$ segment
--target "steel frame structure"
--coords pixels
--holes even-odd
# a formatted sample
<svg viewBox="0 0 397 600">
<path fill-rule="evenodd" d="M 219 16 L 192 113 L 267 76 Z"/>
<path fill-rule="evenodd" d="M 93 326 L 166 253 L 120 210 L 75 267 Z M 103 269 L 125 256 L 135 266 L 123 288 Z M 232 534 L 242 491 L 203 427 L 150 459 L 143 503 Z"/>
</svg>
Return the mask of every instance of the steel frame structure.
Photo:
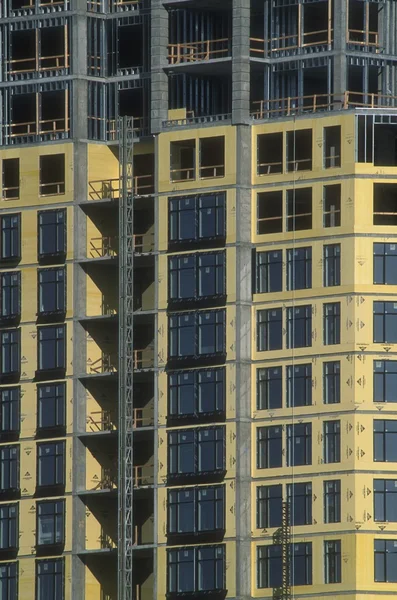
<svg viewBox="0 0 397 600">
<path fill-rule="evenodd" d="M 282 502 L 282 526 L 273 534 L 273 543 L 282 546 L 282 586 L 273 589 L 273 598 L 276 600 L 289 600 L 292 598 L 291 587 L 291 538 L 290 515 L 290 507 L 289 502 Z"/>
<path fill-rule="evenodd" d="M 119 431 L 118 446 L 118 503 L 119 507 L 118 522 L 118 600 L 133 600 L 133 578 L 132 574 L 133 552 L 133 433 L 133 366 L 134 362 L 133 341 L 133 275 L 134 259 L 133 214 L 133 152 L 134 138 L 132 117 L 123 117 L 119 122 L 119 161 L 120 187 L 119 210 L 119 287 L 120 291 L 119 308 L 119 362 L 118 427 Z"/>
</svg>

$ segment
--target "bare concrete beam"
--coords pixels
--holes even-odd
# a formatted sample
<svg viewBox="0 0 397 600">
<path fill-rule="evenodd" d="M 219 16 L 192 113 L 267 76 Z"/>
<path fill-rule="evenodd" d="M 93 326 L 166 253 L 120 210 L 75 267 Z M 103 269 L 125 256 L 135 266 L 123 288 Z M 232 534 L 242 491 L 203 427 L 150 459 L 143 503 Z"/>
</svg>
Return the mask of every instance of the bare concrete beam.
<svg viewBox="0 0 397 600">
<path fill-rule="evenodd" d="M 161 0 L 152 0 L 151 9 L 151 130 L 153 134 L 161 131 L 163 121 L 167 119 L 168 113 L 168 78 L 164 70 L 168 63 L 168 14 Z"/>
<path fill-rule="evenodd" d="M 232 23 L 233 31 L 232 54 L 232 124 L 243 124 L 249 122 L 250 102 L 250 63 L 249 59 L 250 51 L 250 0 L 233 0 L 233 12 Z"/>
</svg>

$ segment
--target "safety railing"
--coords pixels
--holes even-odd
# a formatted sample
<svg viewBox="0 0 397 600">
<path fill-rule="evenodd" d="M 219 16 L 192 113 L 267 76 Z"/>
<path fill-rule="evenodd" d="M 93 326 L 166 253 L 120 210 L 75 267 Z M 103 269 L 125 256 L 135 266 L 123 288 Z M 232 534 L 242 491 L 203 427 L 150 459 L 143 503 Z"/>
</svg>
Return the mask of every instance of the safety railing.
<svg viewBox="0 0 397 600">
<path fill-rule="evenodd" d="M 365 30 L 349 29 L 347 33 L 347 42 L 355 45 L 368 46 L 373 47 L 376 49 L 380 48 L 379 41 L 379 33 L 374 31 Z"/>
<path fill-rule="evenodd" d="M 168 44 L 168 59 L 170 64 L 174 65 L 180 63 L 187 63 L 224 58 L 231 55 L 231 42 L 230 38 L 220 38 L 222 39 L 209 40 L 186 43 Z"/>
<path fill-rule="evenodd" d="M 108 468 L 103 468 L 101 474 L 101 478 L 98 482 L 93 489 L 96 490 L 111 490 L 117 488 L 117 468 L 112 469 L 107 467 Z"/>
<path fill-rule="evenodd" d="M 51 133 L 56 134 L 69 131 L 68 120 L 64 117 L 62 118 L 36 121 L 32 121 L 17 123 L 10 123 L 10 132 L 9 137 L 27 136 L 32 135 L 50 134 Z"/>
<path fill-rule="evenodd" d="M 327 168 L 331 168 L 340 167 L 341 163 L 341 156 L 339 155 L 334 154 L 330 155 L 324 156 L 324 167 Z"/>
<path fill-rule="evenodd" d="M 205 166 L 200 166 L 199 171 L 199 175 L 200 179 L 219 178 L 224 177 L 225 175 L 225 166 L 224 164 L 222 165 L 217 165 L 211 166 L 213 165 Z"/>
<path fill-rule="evenodd" d="M 111 411 L 94 411 L 89 414 L 87 418 L 87 429 L 92 432 L 99 432 L 112 431 L 116 430 L 116 426 L 115 426 Z"/>
<path fill-rule="evenodd" d="M 113 374 L 117 372 L 117 370 L 111 359 L 111 355 L 103 353 L 101 357 L 96 360 L 89 365 L 89 370 L 90 374 Z"/>
<path fill-rule="evenodd" d="M 143 234 L 134 234 L 134 248 L 135 252 L 140 253 L 148 253 L 153 251 L 154 247 L 154 233 L 145 233 Z"/>
<path fill-rule="evenodd" d="M 295 160 L 291 160 L 286 163 L 287 168 L 287 172 L 310 170 L 312 169 L 312 158 L 310 157 L 311 158 L 306 158 Z"/>
<path fill-rule="evenodd" d="M 148 347 L 146 348 L 133 350 L 133 365 L 134 369 L 138 369 L 152 368 L 154 365 L 154 356 L 153 349 Z"/>
<path fill-rule="evenodd" d="M 2 192 L 2 199 L 5 200 L 19 199 L 20 188 L 19 186 L 15 186 L 11 187 L 3 187 Z"/>
<path fill-rule="evenodd" d="M 187 168 L 172 168 L 170 171 L 170 176 L 171 182 L 177 182 L 190 180 L 194 180 L 195 178 L 195 167 L 191 167 Z"/>
<path fill-rule="evenodd" d="M 283 163 L 281 162 L 266 162 L 262 163 L 258 163 L 257 166 L 257 174 L 260 175 L 264 175 L 277 174 L 282 173 Z"/>
<path fill-rule="evenodd" d="M 154 481 L 154 464 L 146 464 L 148 465 L 133 466 L 133 484 L 134 488 L 146 486 L 153 485 Z"/>
<path fill-rule="evenodd" d="M 148 408 L 134 408 L 133 411 L 133 427 L 137 429 L 139 428 L 152 426 L 154 423 L 154 414 L 152 409 Z"/>
<path fill-rule="evenodd" d="M 114 236 L 104 236 L 100 237 L 91 238 L 89 244 L 89 254 L 90 258 L 100 258 L 109 257 L 114 258 L 117 254 L 118 238 Z"/>
<path fill-rule="evenodd" d="M 36 0 L 28 0 L 24 5 L 17 9 L 13 9 L 14 13 L 20 10 L 30 10 L 35 9 L 36 5 L 40 8 L 53 7 L 57 7 L 64 6 L 66 11 L 67 7 L 68 9 L 69 4 L 68 0 L 45 0 L 37 2 Z"/>
<path fill-rule="evenodd" d="M 39 184 L 39 194 L 41 197 L 48 196 L 64 194 L 65 192 L 65 181 L 61 182 L 45 182 Z"/>
<path fill-rule="evenodd" d="M 89 198 L 93 200 L 118 199 L 120 192 L 120 185 L 118 177 L 113 179 L 99 180 L 89 182 Z M 154 191 L 154 175 L 150 174 L 145 175 L 135 175 L 133 178 L 133 186 L 134 195 L 138 196 L 151 195 Z"/>
<path fill-rule="evenodd" d="M 318 45 L 331 45 L 333 41 L 333 29 L 323 29 L 307 32 L 301 34 L 297 33 L 275 37 L 267 39 L 257 38 L 250 38 L 250 53 L 252 57 L 262 57 L 270 55 L 277 52 L 287 52 L 295 50 L 299 48 L 305 48 Z"/>
<path fill-rule="evenodd" d="M 9 60 L 9 74 L 14 75 L 21 73 L 43 72 L 44 71 L 62 69 L 68 68 L 68 55 L 66 54 L 37 57 Z"/>
</svg>

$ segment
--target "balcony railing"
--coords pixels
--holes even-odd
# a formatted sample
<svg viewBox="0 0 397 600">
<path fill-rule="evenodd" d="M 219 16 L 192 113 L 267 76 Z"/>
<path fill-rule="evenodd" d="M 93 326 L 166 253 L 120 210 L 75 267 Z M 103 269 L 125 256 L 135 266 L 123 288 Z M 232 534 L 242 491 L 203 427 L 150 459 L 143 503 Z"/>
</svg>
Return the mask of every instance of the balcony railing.
<svg viewBox="0 0 397 600">
<path fill-rule="evenodd" d="M 133 466 L 133 486 L 136 488 L 146 486 L 153 485 L 154 481 L 154 464 L 148 464 L 147 465 Z"/>
<path fill-rule="evenodd" d="M 111 356 L 107 354 L 103 354 L 101 357 L 89 365 L 89 369 L 91 374 L 112 374 L 118 372 L 112 361 Z"/>
<path fill-rule="evenodd" d="M 89 414 L 87 418 L 87 427 L 89 431 L 94 432 L 116 431 L 116 426 L 114 423 L 114 419 L 111 411 L 94 411 Z"/>
<path fill-rule="evenodd" d="M 144 427 L 151 427 L 154 423 L 154 415 L 152 409 L 139 408 L 135 408 L 133 411 L 133 425 L 136 429 Z"/>
<path fill-rule="evenodd" d="M 2 196 L 3 200 L 6 200 L 19 199 L 20 187 L 18 186 L 14 186 L 12 187 L 3 187 L 2 192 Z"/>
<path fill-rule="evenodd" d="M 230 38 L 220 38 L 222 39 L 209 40 L 186 43 L 169 44 L 168 61 L 172 65 L 210 60 L 228 57 L 231 53 L 231 42 Z"/>
<path fill-rule="evenodd" d="M 374 31 L 365 30 L 349 29 L 347 33 L 347 42 L 355 45 L 368 46 L 375 48 L 377 51 L 380 47 L 379 42 L 379 33 Z"/>
<path fill-rule="evenodd" d="M 93 181 L 89 182 L 89 198 L 93 200 L 114 199 L 118 199 L 120 194 L 120 183 L 118 178 L 111 179 Z M 153 193 L 154 189 L 154 177 L 151 173 L 146 175 L 135 175 L 133 178 L 133 193 L 137 196 L 149 195 Z"/>
<path fill-rule="evenodd" d="M 91 238 L 89 245 L 89 257 L 95 259 L 108 257 L 113 258 L 117 256 L 118 240 L 117 236 L 103 236 L 99 237 Z"/>
<path fill-rule="evenodd" d="M 289 52 L 301 48 L 309 48 L 313 46 L 323 45 L 331 45 L 333 41 L 333 29 L 329 28 L 320 30 L 312 31 L 301 34 L 298 33 L 265 39 L 259 38 L 250 38 L 250 50 L 251 56 L 259 58 L 279 52 Z"/>
</svg>

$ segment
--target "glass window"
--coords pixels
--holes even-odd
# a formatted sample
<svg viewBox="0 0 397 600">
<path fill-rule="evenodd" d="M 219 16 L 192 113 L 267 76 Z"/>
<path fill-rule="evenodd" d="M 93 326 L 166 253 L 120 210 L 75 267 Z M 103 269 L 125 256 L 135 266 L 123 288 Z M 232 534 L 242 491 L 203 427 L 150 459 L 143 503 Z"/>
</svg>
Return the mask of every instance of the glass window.
<svg viewBox="0 0 397 600">
<path fill-rule="evenodd" d="M 291 582 L 293 586 L 304 585 L 312 585 L 312 543 L 296 543 L 291 545 L 292 547 L 292 555 Z"/>
<path fill-rule="evenodd" d="M 21 283 L 21 276 L 20 272 L 6 272 L 1 273 L 0 280 L 1 291 L 0 300 L 0 316 L 4 319 L 8 319 L 20 316 L 20 305 Z"/>
<path fill-rule="evenodd" d="M 0 218 L 1 234 L 1 254 L 0 259 L 5 260 L 19 260 L 21 257 L 21 214 L 10 214 L 8 215 L 4 215 Z"/>
<path fill-rule="evenodd" d="M 308 406 L 312 404 L 312 364 L 304 364 L 302 365 L 291 365 L 287 366 L 287 407 L 293 407 Z"/>
<path fill-rule="evenodd" d="M 18 518 L 19 508 L 18 504 L 3 505 L 0 505 L 0 550 L 16 550 L 18 547 L 19 534 L 18 527 Z"/>
<path fill-rule="evenodd" d="M 373 399 L 374 402 L 381 402 L 392 403 L 397 402 L 397 397 L 396 393 L 397 385 L 397 361 L 389 360 L 383 361 L 374 361 L 373 366 L 373 378 L 374 382 Z"/>
<path fill-rule="evenodd" d="M 373 304 L 373 312 L 374 316 L 373 323 L 373 339 L 374 343 L 393 343 L 397 342 L 397 302 L 375 302 Z"/>
<path fill-rule="evenodd" d="M 374 461 L 381 462 L 397 462 L 397 420 L 374 420 Z"/>
<path fill-rule="evenodd" d="M 374 479 L 374 520 L 384 522 L 397 522 L 397 480 Z"/>
<path fill-rule="evenodd" d="M 172 314 L 169 318 L 169 352 L 170 358 L 199 358 L 200 356 L 222 354 L 225 352 L 225 341 L 224 337 L 225 329 L 225 310 L 213 310 L 211 311 L 202 311 L 195 313 Z"/>
<path fill-rule="evenodd" d="M 0 491 L 4 493 L 11 491 L 15 491 L 19 489 L 19 446 L 15 445 L 10 446 L 0 446 Z"/>
<path fill-rule="evenodd" d="M 395 244 L 373 243 L 373 283 L 376 284 L 397 285 L 397 245 Z"/>
<path fill-rule="evenodd" d="M 340 244 L 331 244 L 329 245 L 324 245 L 323 251 L 324 255 L 323 270 L 323 281 L 324 287 L 339 286 L 341 283 L 341 248 Z"/>
<path fill-rule="evenodd" d="M 37 485 L 40 487 L 55 486 L 61 486 L 65 484 L 65 441 L 55 442 L 41 443 L 37 444 L 38 470 L 38 476 Z"/>
<path fill-rule="evenodd" d="M 47 600 L 51 597 L 51 600 L 64 600 L 64 559 L 49 559 L 36 561 L 36 600 Z"/>
<path fill-rule="evenodd" d="M 224 546 L 202 546 L 204 547 L 177 548 L 167 551 L 168 575 L 168 594 L 175 594 L 218 591 L 225 589 L 225 550 Z"/>
<path fill-rule="evenodd" d="M 261 486 L 257 487 L 257 528 L 261 529 L 275 527 L 281 527 L 282 523 L 282 485 L 272 485 L 270 486 Z"/>
<path fill-rule="evenodd" d="M 225 217 L 226 197 L 224 192 L 199 196 L 193 196 L 182 198 L 172 198 L 169 202 L 169 241 L 172 243 L 201 240 L 225 237 Z"/>
<path fill-rule="evenodd" d="M 20 329 L 12 329 L 8 330 L 0 331 L 1 351 L 1 374 L 4 376 L 19 375 L 20 371 Z"/>
<path fill-rule="evenodd" d="M 225 431 L 224 427 L 205 428 L 173 431 L 169 433 L 168 440 L 168 446 L 169 452 L 168 456 L 169 466 L 168 470 L 171 477 L 181 475 L 199 475 L 210 472 L 223 472 L 225 465 L 225 454 L 224 450 L 225 436 Z"/>
<path fill-rule="evenodd" d="M 323 363 L 323 400 L 324 404 L 331 404 L 340 403 L 340 361 L 331 361 Z"/>
<path fill-rule="evenodd" d="M 312 428 L 311 423 L 298 423 L 300 424 L 287 425 L 287 466 L 293 466 L 308 465 L 312 464 Z"/>
<path fill-rule="evenodd" d="M 223 295 L 225 294 L 225 252 L 207 253 L 174 256 L 169 258 L 169 280 L 170 284 L 169 293 L 170 300 L 177 301 L 198 299 Z"/>
<path fill-rule="evenodd" d="M 257 582 L 258 588 L 278 588 L 282 586 L 282 545 L 270 545 L 268 546 L 259 546 L 257 550 Z M 311 585 L 312 581 L 312 543 L 297 543 L 290 545 L 290 558 L 291 562 L 290 575 L 290 584 L 294 586 L 299 585 Z"/>
<path fill-rule="evenodd" d="M 4 388 L 0 389 L 0 434 L 17 434 L 20 430 L 20 387 Z"/>
<path fill-rule="evenodd" d="M 287 308 L 287 347 L 289 348 L 308 347 L 312 345 L 312 309 L 311 305 L 300 306 Z"/>
<path fill-rule="evenodd" d="M 295 483 L 293 484 L 287 484 L 287 494 L 290 510 L 290 522 L 292 526 L 299 525 L 307 525 L 312 523 L 312 483 Z"/>
<path fill-rule="evenodd" d="M 10 563 L 0 563 L 0 598 L 3 600 L 17 600 L 18 596 L 18 562 L 12 562 Z"/>
<path fill-rule="evenodd" d="M 66 369 L 66 358 L 65 353 L 66 349 L 65 340 L 65 325 L 55 326 L 38 327 L 38 369 L 41 370 Z"/>
<path fill-rule="evenodd" d="M 340 305 L 339 301 L 334 303 L 326 303 L 323 305 L 324 331 L 324 344 L 329 345 L 340 344 Z"/>
<path fill-rule="evenodd" d="M 259 427 L 257 430 L 257 469 L 276 468 L 282 466 L 282 426 L 269 426 L 267 427 Z"/>
<path fill-rule="evenodd" d="M 375 582 L 386 582 L 397 583 L 397 540 L 388 540 L 374 539 L 374 552 L 375 574 Z"/>
<path fill-rule="evenodd" d="M 257 410 L 268 410 L 282 407 L 282 366 L 277 367 L 273 367 L 257 369 Z"/>
<path fill-rule="evenodd" d="M 56 210 L 39 211 L 38 216 L 38 224 L 39 236 L 38 253 L 40 258 L 62 255 L 66 254 L 66 209 L 58 209 Z"/>
<path fill-rule="evenodd" d="M 341 520 L 341 484 L 340 480 L 331 480 L 327 481 L 324 481 L 324 523 L 339 523 Z"/>
<path fill-rule="evenodd" d="M 324 568 L 325 582 L 326 584 L 337 583 L 341 583 L 342 580 L 341 575 L 341 540 L 328 540 L 324 542 Z"/>
<path fill-rule="evenodd" d="M 195 488 L 173 489 L 168 491 L 168 534 L 200 533 L 222 531 L 225 527 L 225 509 L 224 486 L 207 486 L 205 487 Z"/>
<path fill-rule="evenodd" d="M 323 207 L 324 209 L 323 218 L 324 228 L 332 227 L 336 227 L 341 225 L 341 184 L 330 185 L 324 186 L 324 197 Z"/>
<path fill-rule="evenodd" d="M 55 268 L 43 269 L 38 271 L 39 299 L 38 313 L 42 315 L 54 313 L 64 313 L 66 309 L 66 273 L 65 268 L 61 267 L 62 268 Z"/>
<path fill-rule="evenodd" d="M 64 544 L 64 524 L 65 502 L 64 500 L 59 500 L 55 501 L 37 502 L 37 546 Z"/>
<path fill-rule="evenodd" d="M 65 383 L 42 385 L 37 385 L 38 413 L 38 428 L 44 430 L 53 428 L 64 427 L 66 424 L 65 409 L 66 411 L 65 387 Z"/>
<path fill-rule="evenodd" d="M 341 440 L 340 427 L 340 423 L 339 419 L 334 421 L 325 421 L 323 424 L 324 452 L 324 461 L 326 464 L 331 463 L 336 463 L 340 462 L 340 444 Z"/>
<path fill-rule="evenodd" d="M 282 308 L 274 308 L 276 309 L 259 310 L 257 313 L 257 343 L 258 351 L 265 351 L 282 349 Z"/>
<path fill-rule="evenodd" d="M 282 291 L 282 275 L 283 263 L 282 250 L 271 250 L 273 251 L 261 252 L 256 253 L 256 293 L 269 293 Z"/>
<path fill-rule="evenodd" d="M 180 418 L 192 416 L 200 417 L 201 415 L 225 412 L 225 368 L 219 368 L 217 369 L 200 369 L 192 371 L 170 372 L 168 381 L 169 399 L 168 414 L 169 417 Z"/>
<path fill-rule="evenodd" d="M 312 247 L 303 247 L 305 248 L 287 249 L 287 290 L 291 290 L 308 289 L 312 287 Z"/>
<path fill-rule="evenodd" d="M 219 253 L 199 254 L 197 258 L 198 266 L 198 296 L 199 298 L 216 296 L 225 294 L 225 253 L 221 252 Z"/>
</svg>

